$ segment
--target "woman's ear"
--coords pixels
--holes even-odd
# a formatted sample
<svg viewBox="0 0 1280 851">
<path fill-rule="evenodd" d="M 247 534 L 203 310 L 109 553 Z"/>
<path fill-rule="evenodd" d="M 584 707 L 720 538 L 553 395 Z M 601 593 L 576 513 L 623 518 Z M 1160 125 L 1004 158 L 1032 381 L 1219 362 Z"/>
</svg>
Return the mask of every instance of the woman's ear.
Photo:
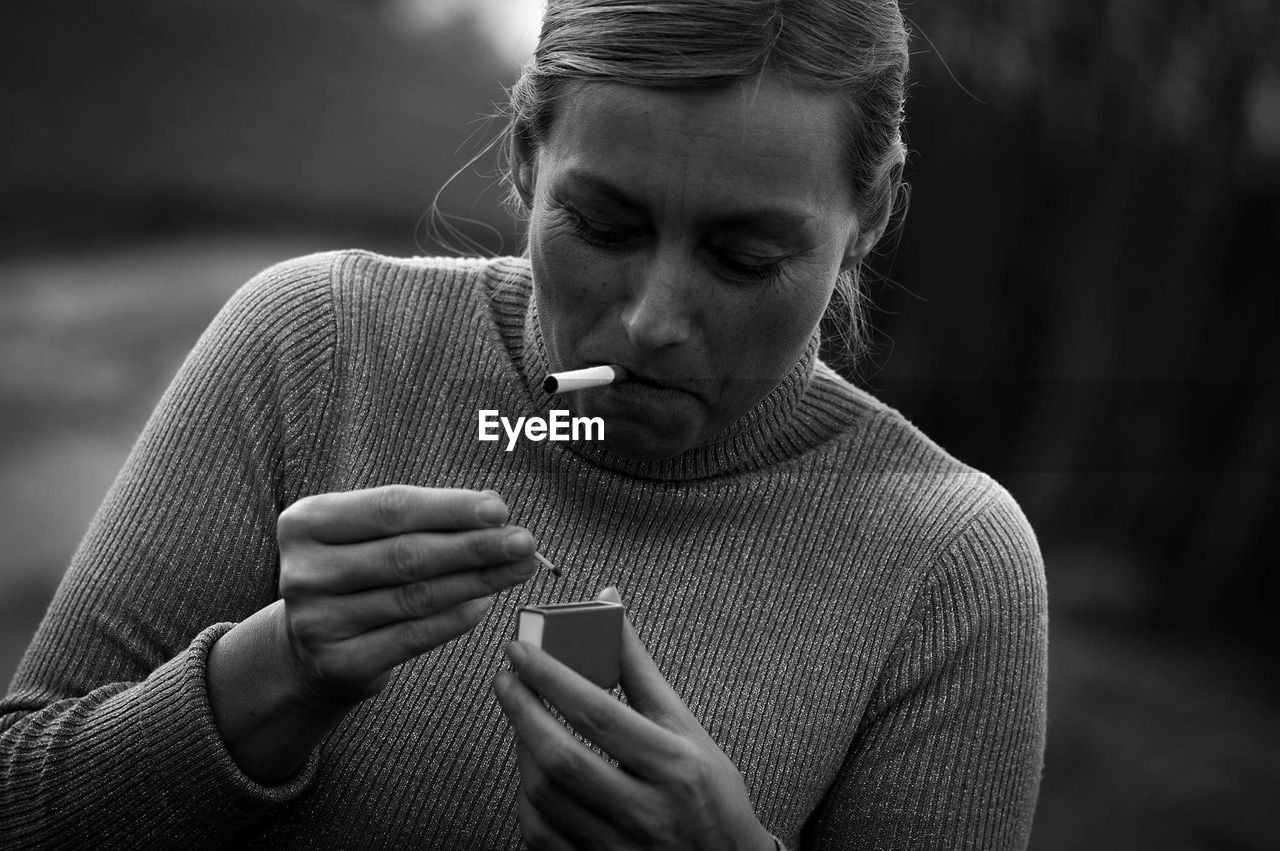
<svg viewBox="0 0 1280 851">
<path fill-rule="evenodd" d="M 537 151 L 525 134 L 518 131 L 512 133 L 510 159 L 512 166 L 512 179 L 516 190 L 526 209 L 532 209 L 537 173 Z"/>
<path fill-rule="evenodd" d="M 861 221 L 855 222 L 855 227 L 847 245 L 841 268 L 842 273 L 851 270 L 871 252 L 884 234 L 895 211 L 905 209 L 908 187 L 902 180 L 905 159 L 900 156 L 890 164 L 887 173 L 883 174 L 884 183 L 887 187 L 882 211 L 877 220 L 864 226 Z"/>
<path fill-rule="evenodd" d="M 870 227 L 856 227 L 847 245 L 841 266 L 841 271 L 846 272 L 852 269 L 867 256 L 879 241 L 887 228 L 891 211 L 887 205 L 879 220 Z"/>
</svg>

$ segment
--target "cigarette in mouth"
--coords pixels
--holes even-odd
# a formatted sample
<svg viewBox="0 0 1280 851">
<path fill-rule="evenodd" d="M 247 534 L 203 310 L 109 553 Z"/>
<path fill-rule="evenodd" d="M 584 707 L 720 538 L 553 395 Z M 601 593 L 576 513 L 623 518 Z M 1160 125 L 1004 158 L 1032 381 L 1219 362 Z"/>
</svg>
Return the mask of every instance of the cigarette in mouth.
<svg viewBox="0 0 1280 851">
<path fill-rule="evenodd" d="M 626 378 L 626 371 L 618 365 L 601 365 L 581 369 L 549 374 L 543 382 L 543 387 L 546 392 L 553 395 L 578 390 L 604 386 Z"/>
<path fill-rule="evenodd" d="M 551 571 L 554 576 L 558 577 L 562 576 L 562 571 L 537 551 L 535 551 L 534 556 L 543 566 Z"/>
</svg>

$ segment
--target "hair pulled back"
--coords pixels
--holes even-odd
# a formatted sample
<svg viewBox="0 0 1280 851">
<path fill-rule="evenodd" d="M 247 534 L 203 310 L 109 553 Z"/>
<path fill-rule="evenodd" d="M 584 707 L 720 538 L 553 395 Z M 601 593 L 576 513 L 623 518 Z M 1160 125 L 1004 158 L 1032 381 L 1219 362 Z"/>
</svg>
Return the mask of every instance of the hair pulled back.
<svg viewBox="0 0 1280 851">
<path fill-rule="evenodd" d="M 660 0 L 651 3 L 628 0 L 548 0 L 537 49 L 509 93 L 509 123 L 500 147 L 513 210 L 522 209 L 511 178 L 511 160 L 517 140 L 526 151 L 536 151 L 548 138 L 565 85 L 577 81 L 607 81 L 632 85 L 678 88 L 725 85 L 771 72 L 800 89 L 841 94 L 848 105 L 845 166 L 860 227 L 874 227 L 889 214 L 900 195 L 905 148 L 901 133 L 908 61 L 908 34 L 896 0 Z M 856 268 L 838 283 L 849 310 L 845 340 L 855 355 L 864 342 L 859 276 Z"/>
</svg>

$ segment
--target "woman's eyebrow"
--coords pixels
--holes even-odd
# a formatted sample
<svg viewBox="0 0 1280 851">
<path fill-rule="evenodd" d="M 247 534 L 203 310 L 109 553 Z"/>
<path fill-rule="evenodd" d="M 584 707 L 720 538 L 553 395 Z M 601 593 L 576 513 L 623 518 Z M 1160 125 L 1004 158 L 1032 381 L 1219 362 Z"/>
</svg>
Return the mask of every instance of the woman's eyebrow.
<svg viewBox="0 0 1280 851">
<path fill-rule="evenodd" d="M 764 206 L 735 208 L 717 212 L 709 224 L 718 229 L 746 232 L 776 237 L 807 234 L 809 226 L 817 217 L 810 211 L 777 204 L 769 204 Z M 640 201 L 603 176 L 580 168 L 569 168 L 564 175 L 564 183 L 573 193 L 588 193 L 631 211 L 646 212 L 645 207 Z"/>
<path fill-rule="evenodd" d="M 772 234 L 787 233 L 806 233 L 810 224 L 817 218 L 813 213 L 780 206 L 764 206 L 764 207 L 730 210 L 716 217 L 716 224 L 722 228 L 749 231 L 759 231 Z"/>
<path fill-rule="evenodd" d="M 637 211 L 643 211 L 643 205 L 637 200 L 602 176 L 580 169 L 571 168 L 565 172 L 565 182 L 569 188 L 576 192 L 588 192 L 623 207 Z"/>
</svg>

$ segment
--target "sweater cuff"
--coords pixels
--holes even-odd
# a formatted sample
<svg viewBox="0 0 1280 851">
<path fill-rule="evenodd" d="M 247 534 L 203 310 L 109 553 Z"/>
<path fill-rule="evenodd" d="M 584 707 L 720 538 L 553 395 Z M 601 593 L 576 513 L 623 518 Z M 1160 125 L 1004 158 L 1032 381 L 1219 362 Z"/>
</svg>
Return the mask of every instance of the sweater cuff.
<svg viewBox="0 0 1280 851">
<path fill-rule="evenodd" d="M 220 623 L 206 628 L 193 641 L 186 651 L 156 670 L 148 679 L 157 690 L 168 694 L 174 710 L 172 717 L 190 719 L 188 726 L 176 721 L 172 742 L 173 756 L 193 783 L 210 784 L 206 792 L 234 806 L 275 805 L 296 799 L 312 782 L 318 763 L 318 750 L 313 750 L 301 768 L 287 782 L 269 786 L 256 782 L 242 771 L 228 750 L 214 719 L 207 686 L 207 665 L 210 651 L 218 639 L 236 624 Z"/>
<path fill-rule="evenodd" d="M 63 779 L 36 790 L 25 803 L 34 819 L 33 837 L 51 838 L 43 832 L 56 823 L 58 846 L 107 848 L 226 847 L 255 826 L 275 808 L 301 795 L 316 773 L 317 757 L 315 751 L 290 781 L 273 787 L 259 784 L 242 772 L 224 744 L 212 714 L 205 677 L 209 649 L 233 624 L 219 624 L 203 630 L 187 648 L 153 671 L 145 681 L 136 684 L 112 683 L 80 699 L 53 704 L 32 717 L 48 714 L 45 725 L 35 724 L 33 734 L 50 738 L 41 757 Z"/>
</svg>

